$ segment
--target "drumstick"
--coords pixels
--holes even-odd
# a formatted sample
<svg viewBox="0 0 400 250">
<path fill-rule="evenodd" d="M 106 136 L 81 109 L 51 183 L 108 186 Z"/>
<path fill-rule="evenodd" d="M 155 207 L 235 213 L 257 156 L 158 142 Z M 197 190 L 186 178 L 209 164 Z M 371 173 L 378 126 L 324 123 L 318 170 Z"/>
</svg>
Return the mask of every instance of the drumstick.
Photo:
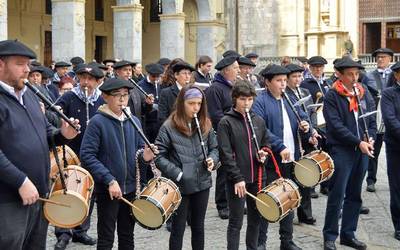
<svg viewBox="0 0 400 250">
<path fill-rule="evenodd" d="M 269 208 L 271 207 L 263 201 L 252 194 L 250 192 L 246 191 L 246 194 L 253 198 L 254 199 L 259 202 L 263 205 Z"/>
<path fill-rule="evenodd" d="M 55 201 L 49 199 L 41 198 L 39 196 L 38 200 L 40 200 L 44 202 L 47 202 L 52 204 L 62 206 L 71 208 L 69 207 L 71 207 L 70 205 Z"/>
<path fill-rule="evenodd" d="M 122 197 L 120 199 L 133 208 L 136 209 L 143 214 L 144 214 L 144 212 L 133 204 L 134 203 L 129 202 L 126 198 Z"/>
<path fill-rule="evenodd" d="M 310 172 L 312 173 L 312 170 L 309 169 L 305 166 L 301 164 L 297 161 L 292 161 L 296 164 L 297 164 L 304 169 L 305 169 Z"/>
</svg>

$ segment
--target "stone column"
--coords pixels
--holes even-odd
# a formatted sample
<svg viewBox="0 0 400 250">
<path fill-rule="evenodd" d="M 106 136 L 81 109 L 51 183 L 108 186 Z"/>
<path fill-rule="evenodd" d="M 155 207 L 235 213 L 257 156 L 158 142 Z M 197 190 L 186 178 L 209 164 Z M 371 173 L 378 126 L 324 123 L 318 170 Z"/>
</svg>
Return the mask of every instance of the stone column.
<svg viewBox="0 0 400 250">
<path fill-rule="evenodd" d="M 175 13 L 173 14 L 166 14 L 160 15 L 160 57 L 166 57 L 172 59 L 176 58 L 180 58 L 185 59 L 185 13 Z"/>
<path fill-rule="evenodd" d="M 225 35 L 225 26 L 221 23 L 216 20 L 212 21 L 200 21 L 196 24 L 197 26 L 197 55 L 199 56 L 203 55 L 207 55 L 211 57 L 215 65 L 218 60 L 218 47 L 224 42 L 225 38 L 224 33 Z"/>
<path fill-rule="evenodd" d="M 52 52 L 53 60 L 58 61 L 63 60 L 68 61 L 75 56 L 79 56 L 85 59 L 85 0 L 52 0 Z"/>
<path fill-rule="evenodd" d="M 7 0 L 0 0 L 0 40 L 6 40 L 8 37 L 8 30 L 7 11 Z"/>
<path fill-rule="evenodd" d="M 114 56 L 115 58 L 128 60 L 136 62 L 142 62 L 142 18 L 143 6 L 136 2 L 124 4 L 122 2 L 116 6 L 113 6 L 114 20 L 114 35 L 113 39 L 114 43 Z"/>
</svg>

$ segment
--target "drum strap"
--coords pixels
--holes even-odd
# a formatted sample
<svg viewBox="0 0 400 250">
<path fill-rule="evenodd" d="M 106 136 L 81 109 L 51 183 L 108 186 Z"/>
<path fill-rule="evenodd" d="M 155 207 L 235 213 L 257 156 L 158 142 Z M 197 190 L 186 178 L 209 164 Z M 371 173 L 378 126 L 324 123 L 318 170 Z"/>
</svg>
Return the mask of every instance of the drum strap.
<svg viewBox="0 0 400 250">
<path fill-rule="evenodd" d="M 275 171 L 279 178 L 282 178 L 282 176 L 280 172 L 279 166 L 273 153 L 271 149 L 267 147 L 263 147 L 263 150 L 268 152 L 270 155 L 273 161 L 274 167 L 275 167 Z"/>
<path fill-rule="evenodd" d="M 139 196 L 141 190 L 140 175 L 140 170 L 139 157 L 144 151 L 144 149 L 141 149 L 136 152 L 135 160 L 136 162 L 136 192 L 136 196 Z"/>
</svg>

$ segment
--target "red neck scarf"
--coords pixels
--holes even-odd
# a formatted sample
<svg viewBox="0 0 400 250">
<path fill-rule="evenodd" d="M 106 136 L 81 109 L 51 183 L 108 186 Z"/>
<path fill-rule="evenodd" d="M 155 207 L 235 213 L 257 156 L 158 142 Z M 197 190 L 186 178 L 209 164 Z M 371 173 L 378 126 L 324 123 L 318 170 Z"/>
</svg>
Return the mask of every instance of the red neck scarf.
<svg viewBox="0 0 400 250">
<path fill-rule="evenodd" d="M 357 96 L 349 91 L 343 84 L 341 80 L 337 80 L 332 86 L 335 91 L 340 95 L 343 96 L 348 97 L 350 98 L 349 107 L 349 111 L 351 112 L 353 111 L 358 112 L 358 107 Z M 363 98 L 365 91 L 361 84 L 357 83 L 356 84 L 356 90 L 359 94 L 360 99 Z"/>
</svg>

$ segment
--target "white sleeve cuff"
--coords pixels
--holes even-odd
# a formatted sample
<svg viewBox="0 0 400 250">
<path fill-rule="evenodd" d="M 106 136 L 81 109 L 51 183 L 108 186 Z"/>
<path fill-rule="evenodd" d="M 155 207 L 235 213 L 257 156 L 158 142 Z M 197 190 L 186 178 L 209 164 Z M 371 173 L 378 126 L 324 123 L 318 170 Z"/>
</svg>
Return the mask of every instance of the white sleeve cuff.
<svg viewBox="0 0 400 250">
<path fill-rule="evenodd" d="M 183 174 L 183 172 L 180 172 L 177 178 L 176 179 L 177 183 L 178 182 L 180 181 Z"/>
</svg>

